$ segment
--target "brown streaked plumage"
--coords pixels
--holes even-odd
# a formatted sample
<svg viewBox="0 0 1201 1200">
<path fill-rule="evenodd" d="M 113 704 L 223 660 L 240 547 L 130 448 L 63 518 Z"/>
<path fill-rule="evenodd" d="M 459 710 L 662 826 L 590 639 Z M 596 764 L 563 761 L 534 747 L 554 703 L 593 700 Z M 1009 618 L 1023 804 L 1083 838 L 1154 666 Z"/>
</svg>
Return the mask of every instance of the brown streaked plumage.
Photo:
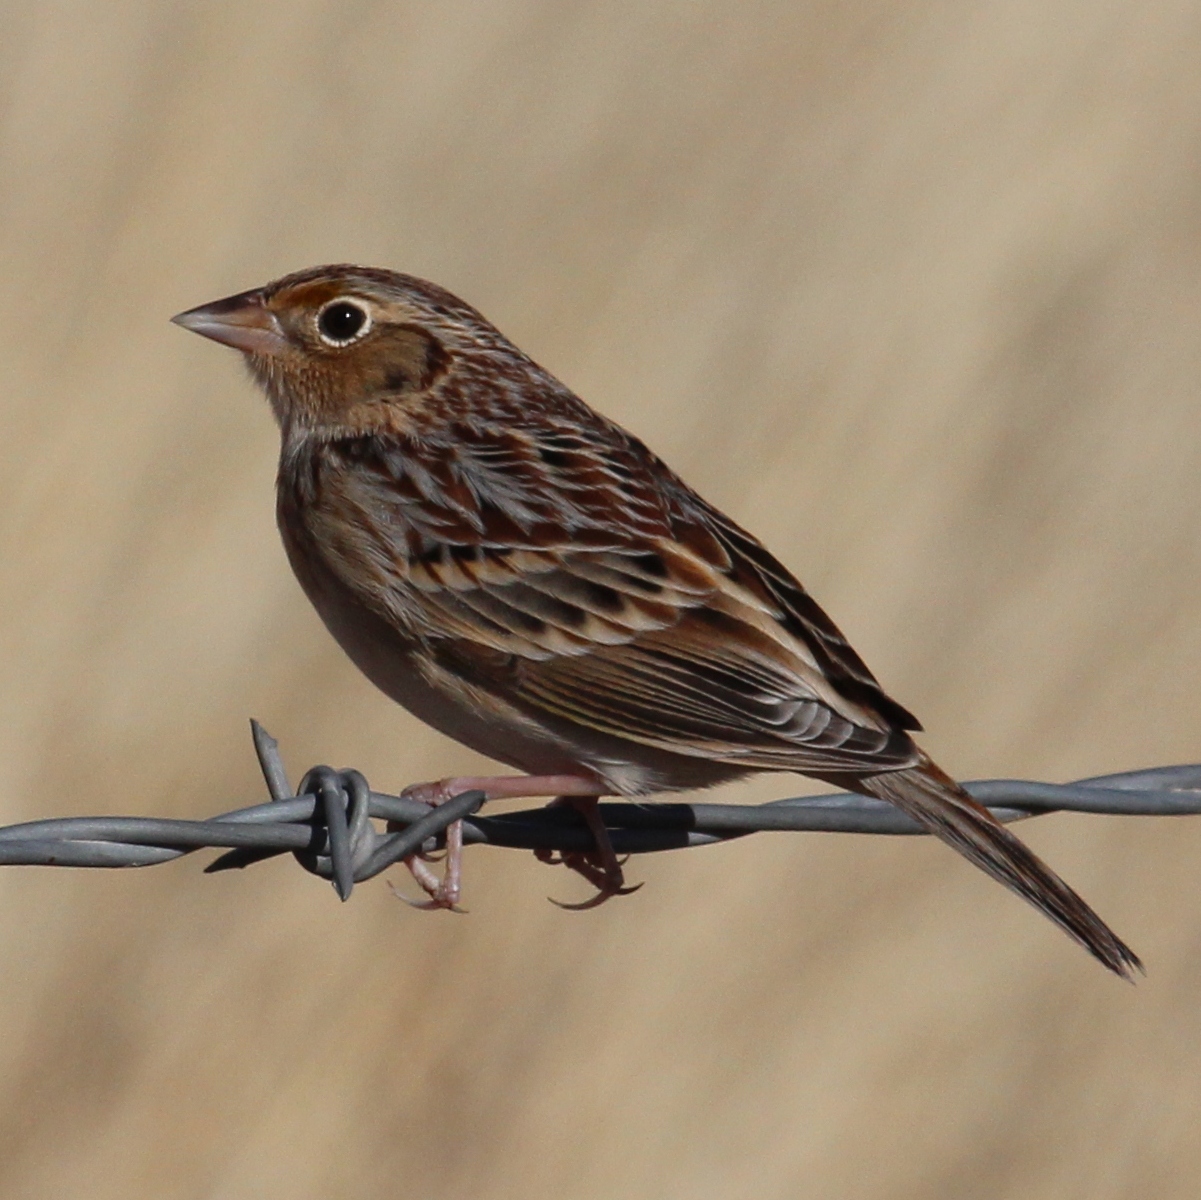
<svg viewBox="0 0 1201 1200">
<path fill-rule="evenodd" d="M 281 425 L 277 518 L 293 570 L 331 632 L 365 674 L 394 699 L 440 731 L 528 775 L 423 785 L 411 791 L 433 801 L 478 783 L 492 796 L 557 795 L 578 806 L 598 835 L 598 854 L 568 860 L 600 885 L 598 900 L 621 890 L 621 874 L 594 811 L 598 794 L 641 796 L 707 786 L 761 771 L 796 771 L 890 801 L 1041 910 L 1111 969 L 1127 978 L 1139 960 L 1080 898 L 914 745 L 918 722 L 889 696 L 802 585 L 756 539 L 702 499 L 637 439 L 599 415 L 508 341 L 476 310 L 437 286 L 406 275 L 354 266 L 326 266 L 179 315 L 177 323 L 242 350 Z M 453 843 L 445 879 L 439 883 L 418 861 L 410 864 L 436 907 L 452 907 L 458 895 L 458 852 Z"/>
</svg>

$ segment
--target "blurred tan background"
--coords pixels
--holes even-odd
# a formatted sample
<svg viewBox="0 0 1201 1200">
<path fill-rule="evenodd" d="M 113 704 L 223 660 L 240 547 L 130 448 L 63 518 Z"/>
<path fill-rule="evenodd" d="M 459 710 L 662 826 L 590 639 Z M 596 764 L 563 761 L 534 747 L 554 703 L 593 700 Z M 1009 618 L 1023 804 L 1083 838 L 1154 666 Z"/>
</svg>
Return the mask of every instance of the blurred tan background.
<svg viewBox="0 0 1201 1200">
<path fill-rule="evenodd" d="M 626 424 L 794 566 L 894 694 L 926 721 L 928 747 L 958 775 L 1062 778 L 1201 758 L 1201 416 L 1201 8 L 1168 0 L 591 4 L 529 1 L 179 4 L 5 5 L 0 87 L 0 821 L 103 811 L 200 817 L 261 798 L 245 720 L 257 715 L 280 740 L 294 777 L 315 761 L 358 765 L 383 789 L 480 765 L 377 696 L 343 659 L 291 581 L 273 525 L 274 427 L 234 356 L 168 325 L 174 312 L 316 262 L 350 260 L 407 269 L 459 291 L 598 408 Z M 582 882 L 513 852 L 468 851 L 465 917 L 410 912 L 377 881 L 345 905 L 288 861 L 207 879 L 198 858 L 143 872 L 3 871 L 0 883 L 0 1194 L 7 1197 L 795 1197 L 1196 1197 L 1201 1166 L 1201 821 L 1059 816 L 1023 831 L 1145 957 L 1148 979 L 1123 987 L 1038 916 L 940 846 L 917 840 L 785 835 L 633 863 L 642 892 L 579 916 L 545 902 L 585 895 Z M 784 776 L 726 790 L 721 798 L 770 799 L 805 786 Z"/>
</svg>

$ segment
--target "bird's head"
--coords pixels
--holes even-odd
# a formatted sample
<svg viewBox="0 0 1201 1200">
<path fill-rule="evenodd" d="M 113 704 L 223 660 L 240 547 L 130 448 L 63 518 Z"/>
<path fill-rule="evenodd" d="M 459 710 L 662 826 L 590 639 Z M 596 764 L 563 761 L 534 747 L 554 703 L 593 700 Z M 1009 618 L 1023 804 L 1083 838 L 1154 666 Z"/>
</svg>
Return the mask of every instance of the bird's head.
<svg viewBox="0 0 1201 1200">
<path fill-rule="evenodd" d="M 341 437 L 405 426 L 436 387 L 464 361 L 498 352 L 512 364 L 514 354 L 524 359 L 475 309 L 438 286 L 413 277 L 380 269 L 338 265 L 313 268 L 174 316 L 174 323 L 243 352 L 250 370 L 267 393 L 284 435 Z"/>
</svg>

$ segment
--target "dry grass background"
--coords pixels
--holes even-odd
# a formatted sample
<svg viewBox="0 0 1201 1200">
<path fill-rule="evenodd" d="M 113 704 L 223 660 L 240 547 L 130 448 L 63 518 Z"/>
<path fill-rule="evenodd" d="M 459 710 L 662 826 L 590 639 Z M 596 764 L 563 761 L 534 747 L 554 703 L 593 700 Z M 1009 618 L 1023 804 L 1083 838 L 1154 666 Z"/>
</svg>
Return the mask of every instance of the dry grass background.
<svg viewBox="0 0 1201 1200">
<path fill-rule="evenodd" d="M 294 772 L 316 760 L 358 765 L 387 788 L 477 765 L 376 695 L 342 659 L 291 581 L 272 524 L 273 427 L 233 356 L 166 324 L 175 311 L 318 261 L 357 260 L 411 270 L 458 290 L 600 409 L 627 424 L 794 565 L 894 693 L 927 721 L 929 747 L 957 774 L 1057 778 L 1197 758 L 1201 623 L 1197 480 L 1201 474 L 1201 10 L 1172 0 L 587 4 L 532 0 L 184 5 L 63 2 L 6 7 L 0 53 L 0 820 L 97 811 L 201 816 L 260 796 L 245 723 L 255 714 L 280 738 Z M 0 877 L 0 1194 L 6 1197 L 856 1197 L 1194 1197 L 1201 1171 L 1201 822 L 1052 817 L 1024 832 L 1143 954 L 1150 974 L 1136 989 L 1120 985 L 1029 910 L 935 844 L 785 835 L 634 864 L 645 890 L 587 915 L 562 914 L 542 897 L 583 895 L 579 883 L 511 852 L 468 852 L 467 918 L 411 913 L 376 883 L 339 907 L 329 889 L 284 863 L 208 880 L 195 860 L 145 873 L 6 871 Z M 727 792 L 761 800 L 795 788 L 784 776 Z"/>
</svg>

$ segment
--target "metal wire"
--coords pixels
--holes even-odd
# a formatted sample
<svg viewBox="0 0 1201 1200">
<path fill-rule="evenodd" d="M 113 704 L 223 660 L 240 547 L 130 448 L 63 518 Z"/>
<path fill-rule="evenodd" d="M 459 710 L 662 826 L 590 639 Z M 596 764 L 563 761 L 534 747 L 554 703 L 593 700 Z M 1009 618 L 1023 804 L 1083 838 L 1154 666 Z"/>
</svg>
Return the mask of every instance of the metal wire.
<svg viewBox="0 0 1201 1200">
<path fill-rule="evenodd" d="M 254 745 L 271 801 L 199 821 L 118 816 L 50 819 L 0 827 L 0 865 L 42 865 L 88 867 L 135 867 L 167 862 L 202 848 L 227 848 L 205 871 L 227 870 L 290 852 L 307 871 L 330 880 L 344 901 L 355 886 L 419 851 L 431 851 L 452 821 L 464 819 L 464 842 L 531 850 L 589 851 L 596 843 L 579 814 L 569 807 L 542 807 L 486 817 L 477 815 L 486 798 L 481 791 L 464 792 L 436 808 L 407 798 L 372 791 L 360 772 L 319 766 L 309 770 L 293 795 L 275 740 L 255 721 L 251 722 Z M 908 835 L 926 831 L 886 802 L 850 793 L 784 799 L 761 805 L 605 802 L 598 807 L 617 854 L 636 854 L 710 844 L 765 831 L 818 831 Z M 1184 815 L 1201 813 L 1201 763 L 1139 770 L 1085 779 L 1068 785 L 1019 780 L 987 780 L 963 784 L 1004 823 L 1056 811 L 1133 815 Z M 372 821 L 386 822 L 383 832 Z"/>
</svg>

